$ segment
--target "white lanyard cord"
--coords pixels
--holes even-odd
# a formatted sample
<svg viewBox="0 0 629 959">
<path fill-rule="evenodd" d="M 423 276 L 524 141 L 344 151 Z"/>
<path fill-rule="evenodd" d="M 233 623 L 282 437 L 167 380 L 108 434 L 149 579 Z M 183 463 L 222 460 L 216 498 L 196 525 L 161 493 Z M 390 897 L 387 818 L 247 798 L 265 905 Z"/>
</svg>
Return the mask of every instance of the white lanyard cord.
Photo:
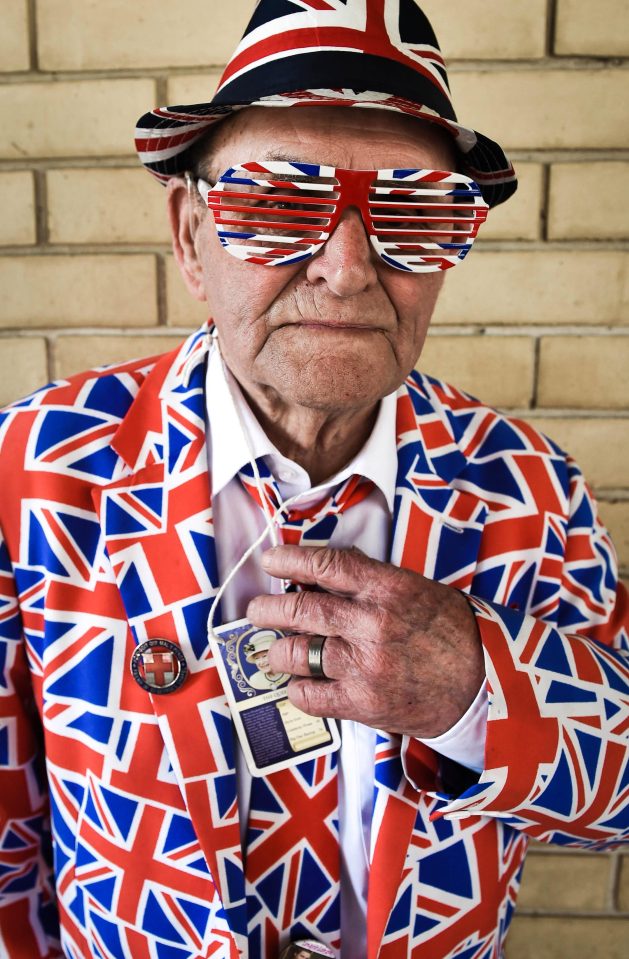
<svg viewBox="0 0 629 959">
<path fill-rule="evenodd" d="M 212 341 L 219 354 L 230 394 L 247 447 L 251 466 L 264 512 L 266 525 L 262 533 L 246 551 L 230 571 L 221 585 L 212 603 L 208 617 L 208 634 L 213 635 L 217 642 L 223 642 L 213 629 L 213 622 L 218 604 L 229 584 L 242 567 L 269 535 L 274 546 L 280 545 L 277 533 L 277 527 L 282 514 L 301 498 L 322 492 L 329 488 L 329 484 L 323 484 L 298 493 L 283 501 L 273 514 L 269 508 L 247 427 L 232 388 L 229 371 L 225 366 L 220 349 L 217 332 L 215 329 L 212 333 Z M 288 585 L 287 581 L 282 580 L 282 585 L 285 591 Z"/>
</svg>

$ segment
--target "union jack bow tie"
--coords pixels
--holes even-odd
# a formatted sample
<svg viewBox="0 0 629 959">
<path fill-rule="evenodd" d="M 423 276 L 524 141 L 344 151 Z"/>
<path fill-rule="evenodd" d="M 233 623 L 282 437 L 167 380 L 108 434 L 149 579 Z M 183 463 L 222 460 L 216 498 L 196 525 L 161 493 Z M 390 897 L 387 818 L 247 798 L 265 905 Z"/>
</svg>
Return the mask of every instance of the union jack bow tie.
<svg viewBox="0 0 629 959">
<path fill-rule="evenodd" d="M 316 546 L 327 546 L 336 528 L 342 513 L 347 509 L 363 501 L 373 491 L 374 483 L 358 475 L 354 474 L 333 491 L 313 504 L 303 507 L 296 505 L 282 512 L 277 521 L 281 531 L 284 543 L 293 545 Z M 256 461 L 264 495 L 263 500 L 255 478 L 252 466 L 249 464 L 240 471 L 239 478 L 249 494 L 262 509 L 266 508 L 273 517 L 282 505 L 283 501 L 277 482 L 271 473 L 263 457 L 259 457 Z"/>
</svg>

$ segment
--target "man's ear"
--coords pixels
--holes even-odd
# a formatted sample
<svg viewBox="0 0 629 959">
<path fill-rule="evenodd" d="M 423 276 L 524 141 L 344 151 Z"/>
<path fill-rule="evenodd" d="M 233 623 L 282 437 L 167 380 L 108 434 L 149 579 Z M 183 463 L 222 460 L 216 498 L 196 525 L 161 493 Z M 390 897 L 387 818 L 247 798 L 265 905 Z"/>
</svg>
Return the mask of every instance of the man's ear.
<svg viewBox="0 0 629 959">
<path fill-rule="evenodd" d="M 196 189 L 193 184 L 189 184 L 183 177 L 171 177 L 167 184 L 167 205 L 174 255 L 187 288 L 191 295 L 199 301 L 206 301 L 206 296 L 203 281 L 203 274 L 194 241 L 200 220 L 200 205 L 195 202 L 196 198 L 188 191 Z"/>
</svg>

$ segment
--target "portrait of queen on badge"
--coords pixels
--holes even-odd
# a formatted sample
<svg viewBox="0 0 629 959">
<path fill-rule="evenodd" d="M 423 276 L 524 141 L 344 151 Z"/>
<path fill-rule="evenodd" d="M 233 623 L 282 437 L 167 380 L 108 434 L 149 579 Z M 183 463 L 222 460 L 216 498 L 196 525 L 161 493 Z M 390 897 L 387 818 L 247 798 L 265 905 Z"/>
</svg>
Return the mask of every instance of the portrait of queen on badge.
<svg viewBox="0 0 629 959">
<path fill-rule="evenodd" d="M 241 665 L 241 669 L 246 681 L 255 690 L 274 690 L 286 683 L 290 678 L 290 674 L 273 672 L 268 659 L 268 653 L 271 646 L 277 639 L 277 633 L 271 630 L 259 630 L 243 635 L 239 642 L 239 652 L 238 659 Z"/>
</svg>

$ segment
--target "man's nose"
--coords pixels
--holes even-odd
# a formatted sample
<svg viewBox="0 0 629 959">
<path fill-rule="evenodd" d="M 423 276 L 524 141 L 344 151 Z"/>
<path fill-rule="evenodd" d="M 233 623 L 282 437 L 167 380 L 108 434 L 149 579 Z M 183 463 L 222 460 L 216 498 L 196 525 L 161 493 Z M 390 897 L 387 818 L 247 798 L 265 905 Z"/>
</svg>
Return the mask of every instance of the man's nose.
<svg viewBox="0 0 629 959">
<path fill-rule="evenodd" d="M 375 255 L 359 211 L 354 208 L 345 210 L 338 225 L 320 253 L 309 262 L 307 269 L 307 278 L 312 284 L 324 281 L 332 293 L 341 297 L 353 296 L 365 291 L 376 284 L 378 279 L 374 263 Z"/>
</svg>

